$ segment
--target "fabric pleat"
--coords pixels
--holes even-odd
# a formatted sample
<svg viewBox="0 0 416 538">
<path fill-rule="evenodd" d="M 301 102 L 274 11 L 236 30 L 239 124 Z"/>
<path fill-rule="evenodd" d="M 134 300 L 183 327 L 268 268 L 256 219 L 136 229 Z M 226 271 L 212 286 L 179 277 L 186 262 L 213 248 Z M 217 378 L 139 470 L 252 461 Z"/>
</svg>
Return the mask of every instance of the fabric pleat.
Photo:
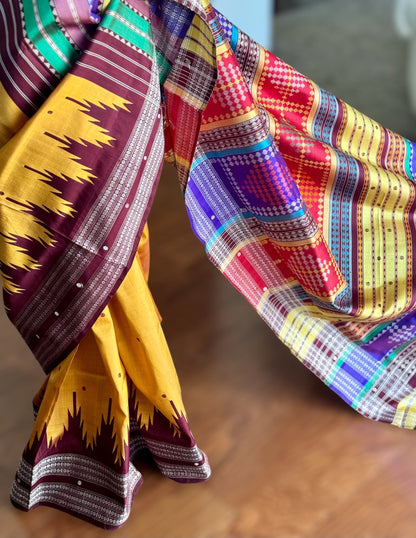
<svg viewBox="0 0 416 538">
<path fill-rule="evenodd" d="M 142 482 L 139 457 L 142 450 L 150 452 L 163 475 L 181 482 L 203 481 L 210 475 L 209 463 L 195 442 L 188 425 L 179 383 L 147 282 L 149 263 L 147 220 L 164 160 L 175 165 L 192 229 L 205 247 L 208 258 L 246 299 L 299 360 L 354 409 L 369 418 L 412 429 L 416 428 L 416 240 L 415 145 L 349 106 L 259 45 L 214 9 L 208 0 L 32 0 L 3 0 L 0 7 L 0 193 L 0 261 L 6 311 L 48 376 L 35 398 L 36 422 L 18 469 L 12 492 L 12 503 L 26 511 L 40 504 L 57 507 L 105 528 L 116 528 L 127 519 L 135 493 Z"/>
</svg>

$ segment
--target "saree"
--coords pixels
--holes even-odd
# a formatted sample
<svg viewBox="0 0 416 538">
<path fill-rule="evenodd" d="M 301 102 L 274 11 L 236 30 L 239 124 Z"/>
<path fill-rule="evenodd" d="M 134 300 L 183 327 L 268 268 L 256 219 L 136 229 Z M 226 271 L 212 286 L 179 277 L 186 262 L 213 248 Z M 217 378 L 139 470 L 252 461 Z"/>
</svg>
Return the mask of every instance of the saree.
<svg viewBox="0 0 416 538">
<path fill-rule="evenodd" d="M 415 218 L 415 146 L 322 89 L 240 31 L 205 0 L 110 0 L 103 3 L 86 0 L 7 0 L 1 4 L 0 83 L 0 253 L 5 309 L 48 376 L 34 402 L 37 415 L 33 433 L 24 451 L 11 494 L 13 504 L 26 511 L 40 504 L 62 509 L 102 527 L 115 528 L 127 520 L 135 494 L 142 481 L 137 457 L 143 449 L 151 453 L 163 475 L 183 482 L 206 481 L 211 471 L 189 428 L 177 378 L 147 283 L 148 260 L 146 223 L 164 159 L 176 167 L 192 229 L 203 244 L 209 259 L 244 297 L 299 360 L 353 408 L 368 418 L 412 429 L 416 427 Z"/>
</svg>

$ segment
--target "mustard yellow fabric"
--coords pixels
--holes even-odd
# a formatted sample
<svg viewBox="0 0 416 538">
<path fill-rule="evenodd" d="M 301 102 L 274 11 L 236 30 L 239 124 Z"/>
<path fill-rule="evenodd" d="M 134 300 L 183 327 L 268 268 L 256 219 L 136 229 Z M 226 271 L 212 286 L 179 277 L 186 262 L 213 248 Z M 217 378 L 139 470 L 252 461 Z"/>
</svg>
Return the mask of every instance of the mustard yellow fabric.
<svg viewBox="0 0 416 538">
<path fill-rule="evenodd" d="M 133 265 L 118 290 L 92 328 L 68 357 L 49 374 L 45 384 L 35 398 L 35 405 L 40 407 L 29 445 L 46 429 L 48 444 L 54 444 L 63 436 L 64 428 L 68 428 L 68 411 L 72 414 L 80 412 L 83 425 L 83 434 L 86 438 L 88 446 L 93 446 L 100 429 L 102 417 L 107 422 L 108 412 L 114 420 L 115 450 L 118 460 L 125 459 L 124 445 L 128 444 L 129 424 L 129 395 L 133 396 L 137 410 L 137 419 L 141 427 L 148 427 L 152 422 L 156 407 L 175 427 L 176 412 L 186 417 L 182 401 L 179 383 L 169 350 L 160 323 L 160 318 L 147 283 L 149 264 L 149 236 L 146 224 Z M 75 394 L 76 409 L 72 408 Z"/>
</svg>

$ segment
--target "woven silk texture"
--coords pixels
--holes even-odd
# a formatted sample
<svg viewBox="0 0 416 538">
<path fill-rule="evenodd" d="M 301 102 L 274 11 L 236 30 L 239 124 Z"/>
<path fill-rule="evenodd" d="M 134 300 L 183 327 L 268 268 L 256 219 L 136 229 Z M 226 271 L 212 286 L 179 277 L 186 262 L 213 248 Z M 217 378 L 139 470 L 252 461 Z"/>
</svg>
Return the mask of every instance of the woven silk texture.
<svg viewBox="0 0 416 538">
<path fill-rule="evenodd" d="M 415 218 L 415 146 L 331 95 L 238 30 L 205 0 L 22 0 L 2 0 L 0 7 L 0 227 L 0 259 L 6 311 L 48 376 L 34 401 L 37 417 L 14 482 L 11 501 L 24 511 L 45 503 L 104 527 L 113 529 L 127 520 L 134 495 L 143 480 L 136 462 L 141 450 L 149 450 L 163 474 L 184 483 L 208 479 L 209 463 L 190 432 L 176 374 L 147 284 L 148 248 L 146 223 L 164 159 L 175 165 L 193 231 L 204 245 L 208 258 L 249 302 L 298 359 L 353 408 L 369 418 L 412 429 L 416 427 Z"/>
</svg>

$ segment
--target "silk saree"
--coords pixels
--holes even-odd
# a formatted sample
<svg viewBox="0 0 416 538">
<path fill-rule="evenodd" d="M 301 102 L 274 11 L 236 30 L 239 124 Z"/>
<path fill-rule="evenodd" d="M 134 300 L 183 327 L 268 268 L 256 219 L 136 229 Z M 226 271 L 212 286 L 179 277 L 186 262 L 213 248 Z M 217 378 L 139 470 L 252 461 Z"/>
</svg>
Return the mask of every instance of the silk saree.
<svg viewBox="0 0 416 538">
<path fill-rule="evenodd" d="M 368 418 L 414 429 L 416 425 L 415 220 L 415 144 L 388 130 L 324 90 L 245 35 L 204 0 L 4 0 L 0 6 L 0 202 L 0 257 L 5 309 L 47 375 L 34 401 L 36 421 L 13 483 L 11 499 L 17 507 L 27 511 L 41 504 L 56 507 L 103 527 L 114 528 L 126 521 L 135 494 L 142 481 L 137 457 L 143 449 L 151 453 L 163 475 L 185 483 L 206 480 L 210 474 L 209 462 L 192 437 L 181 397 L 180 387 L 148 285 L 148 240 L 146 223 L 164 159 L 175 166 L 192 228 L 204 246 L 209 259 L 244 296 L 295 356 L 348 404 Z"/>
</svg>

